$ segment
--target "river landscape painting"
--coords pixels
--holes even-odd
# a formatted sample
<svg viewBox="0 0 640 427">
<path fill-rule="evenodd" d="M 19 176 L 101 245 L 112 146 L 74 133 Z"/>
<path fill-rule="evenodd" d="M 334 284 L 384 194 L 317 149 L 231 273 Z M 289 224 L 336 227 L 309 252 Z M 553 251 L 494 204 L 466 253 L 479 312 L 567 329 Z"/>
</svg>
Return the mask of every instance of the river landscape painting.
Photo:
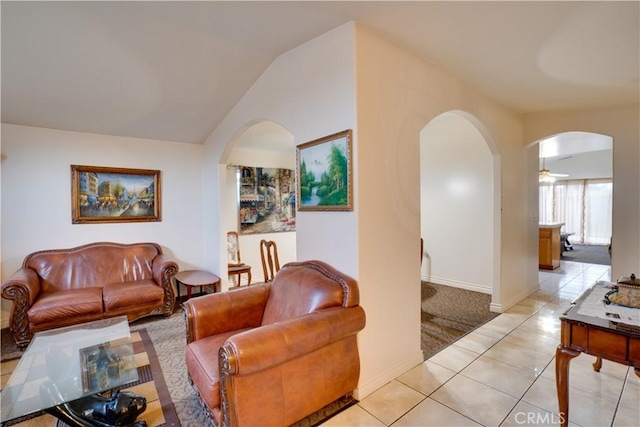
<svg viewBox="0 0 640 427">
<path fill-rule="evenodd" d="M 160 170 L 133 169 L 71 165 L 72 199 L 72 224 L 116 222 L 148 222 L 161 220 L 161 213 Z"/>
<path fill-rule="evenodd" d="M 346 130 L 335 134 L 302 144 L 297 146 L 298 188 L 298 211 L 352 211 L 351 145 L 352 141 L 352 130 Z"/>
</svg>

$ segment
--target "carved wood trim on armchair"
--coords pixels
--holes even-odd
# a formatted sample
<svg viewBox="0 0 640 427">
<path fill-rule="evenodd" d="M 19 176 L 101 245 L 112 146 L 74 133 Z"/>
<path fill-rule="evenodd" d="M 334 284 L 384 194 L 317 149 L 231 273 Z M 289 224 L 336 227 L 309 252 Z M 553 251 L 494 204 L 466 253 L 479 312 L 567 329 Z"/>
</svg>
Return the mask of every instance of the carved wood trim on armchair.
<svg viewBox="0 0 640 427">
<path fill-rule="evenodd" d="M 219 362 L 220 384 L 220 406 L 222 415 L 220 427 L 230 427 L 237 426 L 237 422 L 233 401 L 232 389 L 230 385 L 231 377 L 237 370 L 237 365 L 235 357 L 232 350 L 227 343 L 219 349 Z"/>
</svg>

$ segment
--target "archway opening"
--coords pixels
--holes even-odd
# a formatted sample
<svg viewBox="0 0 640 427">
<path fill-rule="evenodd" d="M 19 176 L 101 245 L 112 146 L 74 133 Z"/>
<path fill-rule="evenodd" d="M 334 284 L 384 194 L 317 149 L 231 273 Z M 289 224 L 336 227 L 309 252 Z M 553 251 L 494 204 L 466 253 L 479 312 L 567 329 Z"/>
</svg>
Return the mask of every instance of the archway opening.
<svg viewBox="0 0 640 427">
<path fill-rule="evenodd" d="M 541 224 L 562 224 L 561 234 L 560 261 L 565 261 L 592 264 L 611 265 L 612 252 L 610 248 L 612 236 L 613 200 L 613 137 L 596 133 L 572 131 L 557 134 L 539 141 L 539 203 L 538 212 Z"/>
<path fill-rule="evenodd" d="M 242 263 L 252 266 L 252 283 L 264 281 L 260 255 L 260 240 L 271 240 L 277 243 L 279 260 L 281 264 L 295 260 L 296 248 L 295 217 L 295 206 L 289 203 L 290 196 L 294 194 L 295 146 L 293 134 L 279 124 L 272 121 L 262 121 L 248 125 L 239 131 L 229 144 L 221 163 L 226 165 L 223 188 L 222 221 L 227 231 L 237 231 Z M 239 285 L 247 285 L 242 280 Z M 227 286 L 236 284 L 227 282 Z M 224 232 L 222 238 L 227 238 Z"/>
<path fill-rule="evenodd" d="M 499 303 L 500 230 L 499 209 L 500 198 L 499 169 L 493 147 L 495 147 L 483 126 L 473 117 L 458 111 L 441 114 L 424 127 L 420 134 L 421 229 L 424 245 L 421 275 L 423 280 L 493 295 L 492 304 Z"/>
</svg>

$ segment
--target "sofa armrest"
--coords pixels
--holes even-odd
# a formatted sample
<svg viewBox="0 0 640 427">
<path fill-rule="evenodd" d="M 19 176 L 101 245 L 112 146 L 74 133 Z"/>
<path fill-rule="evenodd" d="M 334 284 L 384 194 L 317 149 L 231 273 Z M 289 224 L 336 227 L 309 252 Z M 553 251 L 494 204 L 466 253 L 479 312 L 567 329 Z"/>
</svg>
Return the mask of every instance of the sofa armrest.
<svg viewBox="0 0 640 427">
<path fill-rule="evenodd" d="M 235 375 L 249 375 L 284 363 L 288 361 L 309 353 L 349 336 L 354 335 L 364 328 L 366 321 L 364 310 L 359 306 L 349 308 L 335 307 L 321 310 L 281 322 L 263 326 L 231 336 L 220 350 L 220 363 L 229 365 L 221 368 L 220 372 Z"/>
<path fill-rule="evenodd" d="M 29 322 L 27 313 L 30 307 L 32 306 L 40 292 L 40 283 L 38 275 L 33 269 L 27 268 L 21 268 L 14 273 L 7 281 L 2 284 L 2 297 L 9 300 L 13 300 L 10 316 L 10 329 L 18 346 L 22 348 L 26 346 L 32 338 L 32 334 L 29 327 Z"/>
<path fill-rule="evenodd" d="M 190 299 L 183 303 L 183 308 L 187 331 L 187 343 L 210 336 L 231 331 L 255 327 L 261 324 L 264 310 L 271 287 L 271 283 L 259 284 L 242 289 L 220 293 L 216 293 Z"/>
<path fill-rule="evenodd" d="M 172 279 L 178 272 L 178 264 L 163 254 L 159 254 L 152 260 L 152 272 L 154 281 L 164 290 L 164 305 L 163 310 L 165 315 L 167 316 L 173 313 L 176 297 L 172 283 Z"/>
</svg>

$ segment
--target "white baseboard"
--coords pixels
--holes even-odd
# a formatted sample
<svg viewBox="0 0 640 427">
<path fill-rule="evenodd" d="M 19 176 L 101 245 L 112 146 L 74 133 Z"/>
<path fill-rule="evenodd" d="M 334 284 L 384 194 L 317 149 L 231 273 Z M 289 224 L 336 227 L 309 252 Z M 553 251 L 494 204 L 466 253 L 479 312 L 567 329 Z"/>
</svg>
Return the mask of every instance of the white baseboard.
<svg viewBox="0 0 640 427">
<path fill-rule="evenodd" d="M 454 287 L 467 290 L 492 295 L 492 288 L 483 285 L 465 282 L 453 280 L 431 276 L 422 276 L 422 280 L 432 283 L 437 284 Z"/>
<path fill-rule="evenodd" d="M 389 368 L 372 378 L 365 381 L 360 381 L 356 390 L 354 390 L 354 396 L 357 400 L 361 400 L 382 387 L 402 374 L 424 362 L 424 353 L 420 350 L 405 360 Z"/>
<path fill-rule="evenodd" d="M 490 312 L 499 313 L 503 313 L 505 309 L 503 304 L 499 304 L 491 303 L 489 308 Z"/>
<path fill-rule="evenodd" d="M 495 311 L 501 313 L 507 310 L 517 304 L 524 299 L 538 291 L 540 289 L 539 284 L 535 284 L 532 288 L 526 289 L 520 292 L 508 300 L 499 305 L 501 311 Z M 490 307 L 490 310 L 494 312 L 493 307 Z"/>
</svg>

